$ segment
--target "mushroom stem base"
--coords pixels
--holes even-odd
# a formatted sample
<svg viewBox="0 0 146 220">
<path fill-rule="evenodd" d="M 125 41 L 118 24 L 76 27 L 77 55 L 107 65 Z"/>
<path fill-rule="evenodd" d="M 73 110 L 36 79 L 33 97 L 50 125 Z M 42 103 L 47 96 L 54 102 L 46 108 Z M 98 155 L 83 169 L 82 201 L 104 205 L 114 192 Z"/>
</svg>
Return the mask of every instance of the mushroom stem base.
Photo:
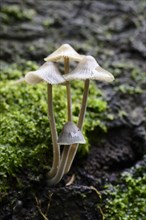
<svg viewBox="0 0 146 220">
<path fill-rule="evenodd" d="M 52 85 L 50 84 L 48 84 L 48 117 L 49 117 L 51 133 L 53 145 L 53 162 L 52 167 L 48 175 L 50 176 L 48 177 L 52 177 L 56 175 L 58 168 L 60 160 L 60 149 L 58 143 L 57 144 L 58 138 L 57 131 L 56 127 L 54 114 L 53 112 L 53 108 L 52 91 Z"/>
</svg>

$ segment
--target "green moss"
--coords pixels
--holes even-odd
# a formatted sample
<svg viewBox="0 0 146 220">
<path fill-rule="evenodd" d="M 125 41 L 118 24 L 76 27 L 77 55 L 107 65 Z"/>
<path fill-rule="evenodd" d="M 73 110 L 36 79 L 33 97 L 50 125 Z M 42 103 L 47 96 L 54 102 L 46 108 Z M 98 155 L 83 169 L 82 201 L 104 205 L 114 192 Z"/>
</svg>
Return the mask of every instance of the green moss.
<svg viewBox="0 0 146 220">
<path fill-rule="evenodd" d="M 133 168 L 132 168 L 130 172 L 124 172 L 121 177 L 118 184 L 116 186 L 109 184 L 111 185 L 106 186 L 106 196 L 108 196 L 106 207 L 106 219 L 115 220 L 144 220 L 146 215 L 146 205 L 145 207 L 146 201 L 146 169 L 145 165 L 146 161 L 146 157 L 145 156 L 143 165 L 139 165 Z"/>
<path fill-rule="evenodd" d="M 1 154 L 0 161 L 0 165 L 1 163 L 0 170 L 0 176 L 7 177 L 7 175 L 13 175 L 14 167 L 16 172 L 18 168 L 19 170 L 21 166 L 22 167 L 23 158 L 24 154 L 24 151 L 20 150 L 22 149 L 20 148 L 15 147 L 15 148 L 8 145 L 0 145 L 0 156 Z"/>
<path fill-rule="evenodd" d="M 0 63 L 0 81 L 14 80 L 15 79 L 17 80 L 24 76 L 25 74 L 26 73 L 31 70 L 36 70 L 38 66 L 37 65 L 36 63 L 31 61 L 27 61 L 21 60 L 21 63 L 20 61 L 19 65 L 15 63 L 11 64 L 12 65 L 8 64 L 7 64 L 3 62 Z"/>
<path fill-rule="evenodd" d="M 52 18 L 48 18 L 44 20 L 43 23 L 44 28 L 45 27 L 49 27 L 54 24 L 54 19 Z"/>
<path fill-rule="evenodd" d="M 113 63 L 114 75 L 116 78 L 117 80 L 117 76 L 119 78 L 124 76 L 127 77 L 133 81 L 135 81 L 139 87 L 142 83 L 146 83 L 146 71 L 142 71 L 142 69 L 135 65 L 135 63 L 128 61 L 126 63 L 124 59 L 124 62 L 120 61 L 120 62 Z M 112 70 L 111 71 L 112 73 Z"/>
<path fill-rule="evenodd" d="M 126 115 L 127 117 L 127 112 L 123 110 L 121 110 L 118 112 L 118 116 L 121 118 L 125 117 Z"/>
<path fill-rule="evenodd" d="M 146 72 L 141 72 L 141 70 L 137 68 L 133 68 L 131 72 L 131 79 L 135 80 L 137 83 L 146 83 Z"/>
<path fill-rule="evenodd" d="M 31 20 L 35 14 L 35 11 L 33 9 L 29 9 L 25 10 L 21 7 L 17 5 L 13 5 L 9 6 L 7 5 L 5 5 L 1 7 L 1 17 L 4 22 L 7 23 L 14 21 L 22 21 Z"/>
<path fill-rule="evenodd" d="M 119 91 L 124 94 L 128 94 L 131 95 L 136 94 L 140 94 L 144 91 L 138 86 L 136 86 L 136 87 L 125 84 L 124 85 L 120 85 L 118 88 L 118 92 Z"/>
<path fill-rule="evenodd" d="M 9 144 L 12 146 L 23 146 L 32 147 L 32 142 L 33 145 L 41 143 L 49 143 L 50 139 L 50 135 L 49 124 L 47 116 L 47 107 L 46 86 L 44 83 L 34 86 L 29 85 L 25 83 L 18 84 L 14 84 L 10 82 L 1 82 L 1 103 L 0 108 L 2 116 L 0 121 L 1 123 L 1 129 L 0 134 L 2 138 L 1 141 L 2 144 Z M 98 126 L 106 132 L 106 127 L 101 120 L 103 114 L 107 107 L 105 100 L 104 102 L 98 92 L 90 94 L 85 122 L 85 130 L 92 130 L 96 126 Z M 57 128 L 59 132 L 66 121 L 66 89 L 64 86 L 56 87 L 54 85 L 54 106 L 55 116 L 57 119 Z M 75 103 L 73 106 L 73 111 L 75 116 L 73 121 L 77 122 L 79 112 L 82 98 L 82 93 L 79 94 L 79 89 L 81 93 L 83 88 L 82 83 L 77 83 L 78 90 L 77 89 L 73 91 L 73 103 Z M 98 95 L 100 96 L 98 101 L 94 101 Z M 91 91 L 93 86 L 95 90 L 94 84 L 91 84 Z"/>
<path fill-rule="evenodd" d="M 14 64 L 10 66 L 3 65 L 0 76 L 1 80 L 0 85 L 0 115 L 1 113 L 0 122 L 0 151 L 3 156 L 0 162 L 1 171 L 0 172 L 1 179 L 5 179 L 9 175 L 14 175 L 21 168 L 30 166 L 33 171 L 35 162 L 43 169 L 43 167 L 48 167 L 48 155 L 52 155 L 52 144 L 49 123 L 47 115 L 47 87 L 45 83 L 34 85 L 30 85 L 24 82 L 18 83 L 14 80 L 21 78 L 29 70 L 36 69 L 37 67 L 35 63 L 27 62 L 24 69 L 24 65 L 19 65 Z M 108 107 L 106 102 L 103 100 L 101 92 L 93 82 L 90 85 L 90 95 L 89 93 L 87 112 L 83 131 L 85 135 L 89 131 L 97 127 L 104 132 L 106 132 L 106 127 L 105 122 L 108 117 L 106 113 Z M 54 109 L 58 133 L 59 133 L 67 119 L 67 113 L 66 90 L 66 86 L 54 86 L 53 91 Z M 83 82 L 72 83 L 72 93 L 74 121 L 76 123 L 78 119 L 78 116 L 81 104 L 84 84 Z M 87 143 L 86 145 L 81 145 L 79 149 L 81 156 L 89 151 L 88 137 L 86 137 Z"/>
</svg>

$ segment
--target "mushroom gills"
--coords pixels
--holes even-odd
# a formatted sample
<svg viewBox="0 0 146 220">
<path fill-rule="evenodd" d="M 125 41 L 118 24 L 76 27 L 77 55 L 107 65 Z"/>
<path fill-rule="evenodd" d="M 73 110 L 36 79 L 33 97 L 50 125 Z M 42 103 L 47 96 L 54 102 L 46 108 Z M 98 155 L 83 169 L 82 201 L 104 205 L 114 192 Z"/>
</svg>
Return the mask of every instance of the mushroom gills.
<svg viewBox="0 0 146 220">
<path fill-rule="evenodd" d="M 81 144 L 85 144 L 86 142 L 82 133 L 80 129 L 72 122 L 67 122 L 64 126 L 62 131 L 59 136 L 58 140 L 58 144 L 61 145 L 69 145 L 77 143 Z"/>
</svg>

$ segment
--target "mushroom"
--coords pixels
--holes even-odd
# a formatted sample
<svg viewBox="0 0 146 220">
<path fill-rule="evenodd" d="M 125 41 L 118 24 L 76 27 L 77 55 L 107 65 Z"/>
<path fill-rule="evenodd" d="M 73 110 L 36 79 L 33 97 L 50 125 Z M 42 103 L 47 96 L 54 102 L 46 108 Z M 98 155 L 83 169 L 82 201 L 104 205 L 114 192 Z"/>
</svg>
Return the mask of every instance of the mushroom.
<svg viewBox="0 0 146 220">
<path fill-rule="evenodd" d="M 51 61 L 58 62 L 62 60 L 63 58 L 64 62 L 64 72 L 66 75 L 69 71 L 69 59 L 76 61 L 81 61 L 83 58 L 83 56 L 79 54 L 68 44 L 64 44 L 61 46 L 55 51 L 43 60 L 47 61 Z M 64 163 L 65 163 L 68 150 L 68 148 L 69 147 L 65 146 L 62 154 L 60 163 L 58 171 L 54 178 L 49 180 L 49 183 L 50 185 L 55 184 L 61 179 L 64 173 L 64 171 L 63 167 L 65 167 Z M 67 98 L 68 116 L 68 122 L 72 122 L 72 109 L 71 104 L 72 106 L 71 98 L 71 94 L 70 83 L 68 80 L 66 83 L 67 94 Z M 66 130 L 66 124 L 65 127 L 64 126 L 63 131 Z M 70 145 L 70 142 L 65 142 L 69 144 L 66 145 Z M 67 125 L 69 125 L 68 123 Z M 74 143 L 76 143 L 75 141 Z"/>
<path fill-rule="evenodd" d="M 38 70 L 34 71 L 28 72 L 25 77 L 25 81 L 30 84 L 35 84 L 39 83 L 43 81 L 47 82 L 48 94 L 48 114 L 50 123 L 51 133 L 53 145 L 53 160 L 52 167 L 49 173 L 49 176 L 52 177 L 57 173 L 58 166 L 60 161 L 60 151 L 59 146 L 57 142 L 58 141 L 58 137 L 56 128 L 54 115 L 53 110 L 52 91 L 52 86 L 53 84 L 57 84 L 64 83 L 65 81 L 63 77 L 60 73 L 56 67 L 54 63 L 50 62 L 45 62 Z"/>
<path fill-rule="evenodd" d="M 54 63 L 52 62 L 45 62 L 38 70 L 29 72 L 25 75 L 25 81 L 30 84 L 36 84 L 41 82 L 44 81 L 52 85 L 54 84 L 58 84 L 66 82 L 65 81 L 65 80 L 58 70 Z"/>
<path fill-rule="evenodd" d="M 62 131 L 59 136 L 58 140 L 58 144 L 63 145 L 69 145 L 77 143 L 85 144 L 85 140 L 79 128 L 72 122 L 67 122 L 64 126 Z"/>
<path fill-rule="evenodd" d="M 84 56 L 79 55 L 69 44 L 64 44 L 61 46 L 55 51 L 43 60 L 48 61 L 52 61 L 57 62 L 62 60 L 63 58 L 64 60 L 64 72 L 66 75 L 69 71 L 69 59 L 76 61 L 81 61 L 83 57 Z M 68 82 L 66 82 L 67 94 L 68 117 L 68 121 L 72 121 L 72 117 L 71 100 L 71 94 L 70 83 Z"/>
<path fill-rule="evenodd" d="M 75 70 L 68 74 L 65 74 L 64 77 L 67 80 L 84 80 L 85 82 L 84 90 L 81 108 L 79 116 L 78 124 L 78 128 L 81 132 L 85 115 L 89 85 L 89 80 L 97 80 L 109 82 L 113 81 L 114 78 L 112 74 L 101 68 L 96 61 L 92 56 L 85 56 L 82 60 L 78 65 Z M 65 173 L 69 171 L 76 153 L 80 142 L 75 143 L 75 141 L 70 147 L 66 146 L 64 147 L 58 170 L 56 175 L 48 182 L 50 185 L 54 185 L 58 183 L 61 179 Z M 65 127 L 59 137 L 58 142 L 60 144 L 66 144 L 71 142 L 69 140 L 67 143 L 61 140 L 62 136 L 65 137 L 69 134 L 69 130 L 67 131 Z"/>
<path fill-rule="evenodd" d="M 58 183 L 61 179 L 63 176 L 65 169 L 68 156 L 68 153 L 69 145 L 77 143 L 84 144 L 85 144 L 85 140 L 79 128 L 72 122 L 67 122 L 64 126 L 62 131 L 59 136 L 58 140 L 58 144 L 63 145 L 64 145 L 63 153 L 62 153 L 59 167 L 57 173 L 53 178 L 49 179 L 48 184 L 50 185 L 54 185 Z"/>
<path fill-rule="evenodd" d="M 82 103 L 80 113 L 79 115 L 78 126 L 79 129 L 82 130 L 83 123 L 85 115 L 87 102 L 87 98 L 89 89 L 89 81 L 92 80 L 96 80 L 108 82 L 112 82 L 114 79 L 113 75 L 107 71 L 101 68 L 94 58 L 91 56 L 85 56 L 82 60 L 78 65 L 75 70 L 68 74 L 64 75 L 64 78 L 69 81 L 72 80 L 83 80 L 85 81 L 84 88 Z M 79 143 L 70 146 L 68 153 L 68 158 L 66 163 L 66 167 L 64 171 L 66 173 L 69 171 L 76 153 L 78 148 Z"/>
</svg>

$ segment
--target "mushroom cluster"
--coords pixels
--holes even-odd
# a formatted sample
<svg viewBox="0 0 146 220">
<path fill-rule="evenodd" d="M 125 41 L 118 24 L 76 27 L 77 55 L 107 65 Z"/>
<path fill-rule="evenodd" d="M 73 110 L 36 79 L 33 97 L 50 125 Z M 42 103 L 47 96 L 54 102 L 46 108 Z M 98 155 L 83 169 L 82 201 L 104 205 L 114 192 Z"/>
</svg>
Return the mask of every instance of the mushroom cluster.
<svg viewBox="0 0 146 220">
<path fill-rule="evenodd" d="M 34 71 L 28 72 L 25 77 L 25 81 L 30 84 L 36 84 L 44 81 L 47 83 L 48 103 L 48 114 L 50 125 L 51 134 L 53 146 L 53 160 L 52 167 L 48 175 L 48 181 L 49 185 L 54 185 L 58 183 L 62 179 L 63 175 L 69 172 L 71 166 L 77 151 L 79 144 L 85 144 L 85 140 L 82 131 L 83 123 L 85 115 L 87 102 L 87 98 L 89 89 L 89 84 L 90 80 L 96 80 L 108 82 L 113 82 L 114 78 L 112 74 L 101 68 L 94 58 L 91 56 L 86 56 L 78 54 L 69 44 L 64 44 L 54 52 L 44 59 L 46 61 L 38 70 Z M 66 86 L 67 98 L 67 108 L 68 112 L 67 121 L 63 126 L 61 133 L 60 133 L 58 137 L 56 126 L 53 107 L 52 86 L 58 84 L 62 84 Z M 71 92 L 71 87 L 70 80 L 84 80 L 84 89 L 82 102 L 77 125 L 73 123 Z M 60 73 L 54 62 L 61 62 L 64 61 L 64 74 Z M 71 72 L 69 72 L 69 62 L 72 60 L 79 62 L 76 68 Z M 64 148 L 60 156 L 60 146 L 63 144 Z"/>
</svg>

